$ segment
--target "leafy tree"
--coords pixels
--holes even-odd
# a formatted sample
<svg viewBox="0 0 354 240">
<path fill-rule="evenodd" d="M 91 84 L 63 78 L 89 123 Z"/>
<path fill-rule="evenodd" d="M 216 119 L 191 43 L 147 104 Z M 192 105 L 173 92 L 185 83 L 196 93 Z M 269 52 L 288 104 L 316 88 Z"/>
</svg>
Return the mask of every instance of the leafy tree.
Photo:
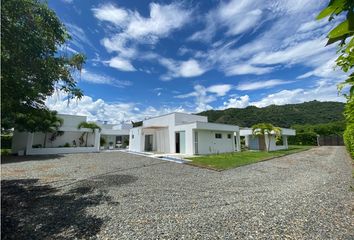
<svg viewBox="0 0 354 240">
<path fill-rule="evenodd" d="M 76 86 L 76 82 L 72 75 L 76 71 L 81 71 L 86 58 L 81 54 L 77 54 L 70 56 L 66 56 L 63 54 L 58 54 L 58 49 L 62 49 L 65 43 L 70 37 L 67 32 L 64 25 L 59 20 L 54 11 L 50 9 L 44 1 L 38 0 L 8 0 L 2 1 L 1 10 L 1 107 L 1 122 L 3 130 L 15 127 L 32 132 L 34 128 L 27 128 L 28 124 L 23 124 L 23 115 L 27 115 L 31 121 L 40 120 L 36 122 L 39 126 L 43 120 L 41 117 L 48 115 L 52 115 L 46 107 L 44 103 L 47 96 L 51 95 L 57 90 L 65 91 L 68 95 L 68 100 L 75 98 L 81 98 L 83 95 L 82 91 Z"/>
<path fill-rule="evenodd" d="M 274 136 L 279 137 L 281 134 L 281 129 L 269 123 L 260 123 L 252 126 L 252 131 L 253 135 L 260 136 L 266 136 L 267 134 L 268 138 L 267 151 L 268 153 L 270 149 L 270 147 L 271 136 Z"/>
<path fill-rule="evenodd" d="M 344 138 L 347 146 L 353 157 L 354 157 L 354 136 L 353 138 L 354 130 L 354 74 L 353 70 L 354 64 L 354 37 L 353 39 L 354 31 L 354 0 L 331 0 L 326 8 L 321 11 L 317 17 L 319 19 L 328 18 L 329 21 L 333 21 L 338 15 L 342 16 L 345 15 L 344 20 L 328 33 L 328 40 L 327 45 L 339 42 L 338 44 L 339 48 L 338 52 L 339 56 L 336 60 L 336 64 L 346 73 L 348 73 L 348 78 L 341 83 L 338 87 L 340 93 L 347 85 L 349 88 L 348 94 L 344 93 L 344 95 L 347 99 L 347 101 L 344 112 L 347 123 L 346 130 L 344 134 Z"/>
<path fill-rule="evenodd" d="M 81 122 L 80 124 L 79 122 L 78 129 L 85 128 L 87 128 L 92 130 L 92 133 L 94 133 L 95 129 L 97 129 L 101 130 L 101 126 L 100 128 L 96 123 L 92 122 Z M 84 132 L 80 138 L 80 145 L 84 144 L 83 143 L 82 139 L 83 141 L 84 136 L 86 136 L 85 145 L 87 148 L 88 136 L 88 132 Z"/>
</svg>

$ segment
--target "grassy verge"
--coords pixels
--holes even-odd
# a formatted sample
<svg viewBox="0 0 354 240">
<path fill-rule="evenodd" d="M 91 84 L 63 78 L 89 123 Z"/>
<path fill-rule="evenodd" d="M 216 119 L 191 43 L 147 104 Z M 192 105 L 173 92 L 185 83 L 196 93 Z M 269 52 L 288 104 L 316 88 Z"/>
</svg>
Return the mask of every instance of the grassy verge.
<svg viewBox="0 0 354 240">
<path fill-rule="evenodd" d="M 192 160 L 191 165 L 208 168 L 215 170 L 224 170 L 238 167 L 262 161 L 271 159 L 275 157 L 279 157 L 307 150 L 313 147 L 311 146 L 289 146 L 289 149 L 269 152 L 258 151 L 248 151 L 229 153 L 210 155 L 201 156 L 188 158 L 188 159 Z"/>
<path fill-rule="evenodd" d="M 1 156 L 10 155 L 11 153 L 11 149 L 1 149 Z"/>
</svg>

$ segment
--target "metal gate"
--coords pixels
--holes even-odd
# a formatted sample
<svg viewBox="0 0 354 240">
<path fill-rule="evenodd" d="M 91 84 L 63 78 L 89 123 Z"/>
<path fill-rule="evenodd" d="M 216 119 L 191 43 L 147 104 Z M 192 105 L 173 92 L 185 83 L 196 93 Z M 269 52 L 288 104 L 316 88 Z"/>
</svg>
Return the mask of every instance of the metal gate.
<svg viewBox="0 0 354 240">
<path fill-rule="evenodd" d="M 318 136 L 318 140 L 317 138 L 318 144 L 320 146 L 343 146 L 344 144 L 343 137 L 338 135 L 330 135 L 326 136 Z"/>
</svg>

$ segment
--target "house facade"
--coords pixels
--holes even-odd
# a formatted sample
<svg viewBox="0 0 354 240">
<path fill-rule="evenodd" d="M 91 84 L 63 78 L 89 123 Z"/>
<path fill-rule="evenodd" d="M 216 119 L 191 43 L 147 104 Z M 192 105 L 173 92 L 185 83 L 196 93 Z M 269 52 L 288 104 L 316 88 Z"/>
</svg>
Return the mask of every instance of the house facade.
<svg viewBox="0 0 354 240">
<path fill-rule="evenodd" d="M 20 155 L 24 154 L 29 155 L 63 154 L 66 153 L 75 153 L 96 152 L 100 151 L 100 139 L 104 138 L 106 143 L 102 147 L 108 149 L 112 145 L 112 149 L 122 147 L 124 147 L 124 142 L 127 147 L 127 141 L 129 138 L 129 130 L 132 126 L 128 124 L 122 124 L 119 128 L 115 125 L 98 122 L 97 123 L 101 128 L 101 132 L 97 129 L 94 130 L 85 128 L 78 129 L 78 125 L 82 122 L 86 122 L 88 117 L 84 116 L 62 114 L 58 114 L 58 117 L 63 119 L 63 124 L 59 129 L 60 134 L 36 132 L 32 133 L 28 132 L 22 132 L 14 131 L 12 142 L 12 152 Z"/>
<path fill-rule="evenodd" d="M 142 126 L 133 128 L 130 130 L 129 151 L 140 152 L 171 153 L 177 153 L 189 155 L 206 154 L 213 154 L 218 153 L 240 151 L 240 142 L 239 127 L 234 125 L 230 125 L 213 123 L 209 123 L 207 117 L 196 115 L 176 112 L 148 119 L 143 121 Z"/>
<path fill-rule="evenodd" d="M 281 130 L 280 141 L 277 142 L 275 135 L 271 135 L 269 136 L 268 134 L 262 135 L 253 135 L 252 129 L 250 128 L 244 128 L 240 130 L 240 136 L 245 138 L 245 146 L 250 150 L 266 150 L 273 151 L 285 149 L 288 149 L 288 136 L 295 136 L 296 133 L 295 130 L 286 128 L 281 128 Z M 269 148 L 268 147 L 269 144 Z"/>
</svg>

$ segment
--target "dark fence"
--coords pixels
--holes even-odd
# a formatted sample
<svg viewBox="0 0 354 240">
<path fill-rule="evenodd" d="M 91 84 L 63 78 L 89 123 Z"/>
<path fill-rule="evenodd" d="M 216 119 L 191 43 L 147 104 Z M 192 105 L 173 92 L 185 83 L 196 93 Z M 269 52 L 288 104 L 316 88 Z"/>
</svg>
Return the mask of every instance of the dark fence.
<svg viewBox="0 0 354 240">
<path fill-rule="evenodd" d="M 321 146 L 343 146 L 344 144 L 343 137 L 338 135 L 330 135 L 328 136 L 319 136 L 318 139 L 318 145 Z"/>
</svg>

